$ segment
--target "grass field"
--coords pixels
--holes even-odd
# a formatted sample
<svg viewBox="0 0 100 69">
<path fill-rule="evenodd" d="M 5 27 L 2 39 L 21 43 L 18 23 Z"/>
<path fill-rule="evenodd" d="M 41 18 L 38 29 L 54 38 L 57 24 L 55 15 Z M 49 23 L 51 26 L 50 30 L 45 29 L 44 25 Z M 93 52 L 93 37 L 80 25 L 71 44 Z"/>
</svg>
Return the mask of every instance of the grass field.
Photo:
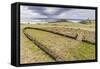
<svg viewBox="0 0 100 69">
<path fill-rule="evenodd" d="M 75 39 L 66 38 L 62 36 L 61 36 L 51 33 L 38 30 L 26 30 L 28 34 L 30 34 L 33 38 L 37 40 L 45 46 L 50 50 L 54 52 L 59 56 L 64 57 L 62 58 L 66 61 L 78 60 L 82 60 L 93 59 L 95 58 L 95 48 L 94 47 L 96 46 L 93 45 L 78 41 L 74 40 Z"/>
<path fill-rule="evenodd" d="M 48 62 L 53 62 L 55 61 L 51 58 L 44 52 L 33 43 L 30 41 L 29 42 L 29 38 L 28 40 L 24 34 L 23 34 L 22 30 L 24 27 L 25 26 L 21 26 L 20 37 L 21 42 L 20 45 L 20 62 L 21 64 L 25 63 L 23 64 L 28 63 L 35 63 Z"/>
<path fill-rule="evenodd" d="M 55 53 L 58 56 L 62 58 L 66 61 L 70 61 L 83 60 L 90 60 L 95 59 L 95 45 L 87 43 L 77 40 L 76 40 L 69 38 L 66 37 L 66 38 L 62 36 L 48 32 L 39 30 L 32 29 L 28 29 L 25 31 L 35 39 L 41 43 L 47 48 L 51 51 Z M 80 28 L 82 30 L 94 31 L 95 33 L 95 26 L 94 22 L 93 24 L 84 25 L 86 24 L 74 23 L 75 24 L 71 23 L 57 23 L 59 24 L 55 23 L 51 24 L 49 23 L 45 23 L 43 24 L 22 24 L 21 27 L 21 32 L 20 30 L 21 36 L 20 35 L 21 41 L 21 55 L 20 60 L 21 58 L 21 63 L 31 63 L 46 62 L 56 62 L 53 59 L 39 48 L 36 45 L 26 38 L 22 31 L 23 29 L 23 28 L 27 27 L 40 28 L 46 29 L 50 28 L 48 29 L 52 29 L 54 30 L 56 28 L 62 33 L 66 34 L 66 32 L 76 33 L 78 32 L 74 30 L 70 30 L 66 29 L 66 30 L 63 28 L 69 28 L 78 29 Z"/>
</svg>

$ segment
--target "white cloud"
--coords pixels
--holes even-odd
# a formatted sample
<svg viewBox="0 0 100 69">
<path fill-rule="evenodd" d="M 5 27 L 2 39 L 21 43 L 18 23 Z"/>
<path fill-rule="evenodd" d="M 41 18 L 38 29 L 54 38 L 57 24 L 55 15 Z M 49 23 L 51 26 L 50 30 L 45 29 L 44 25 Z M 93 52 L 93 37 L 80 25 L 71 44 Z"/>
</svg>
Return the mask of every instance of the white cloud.
<svg viewBox="0 0 100 69">
<path fill-rule="evenodd" d="M 45 9 L 45 13 L 46 13 L 50 15 L 51 13 L 51 15 L 56 13 L 56 12 L 60 10 L 60 8 L 50 7 L 45 7 L 46 11 Z"/>
</svg>

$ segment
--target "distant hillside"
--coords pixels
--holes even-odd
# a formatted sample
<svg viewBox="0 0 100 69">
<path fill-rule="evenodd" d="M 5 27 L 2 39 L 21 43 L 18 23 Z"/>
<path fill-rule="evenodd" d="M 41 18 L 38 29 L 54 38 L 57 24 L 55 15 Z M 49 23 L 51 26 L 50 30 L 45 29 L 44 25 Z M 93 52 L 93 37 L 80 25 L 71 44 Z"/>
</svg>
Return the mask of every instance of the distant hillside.
<svg viewBox="0 0 100 69">
<path fill-rule="evenodd" d="M 87 20 L 89 19 L 80 21 L 81 24 L 88 24 L 95 23 L 95 20 Z"/>
<path fill-rule="evenodd" d="M 64 19 L 59 19 L 54 21 L 50 21 L 47 23 L 54 23 L 65 22 L 70 22 L 68 20 Z"/>
</svg>

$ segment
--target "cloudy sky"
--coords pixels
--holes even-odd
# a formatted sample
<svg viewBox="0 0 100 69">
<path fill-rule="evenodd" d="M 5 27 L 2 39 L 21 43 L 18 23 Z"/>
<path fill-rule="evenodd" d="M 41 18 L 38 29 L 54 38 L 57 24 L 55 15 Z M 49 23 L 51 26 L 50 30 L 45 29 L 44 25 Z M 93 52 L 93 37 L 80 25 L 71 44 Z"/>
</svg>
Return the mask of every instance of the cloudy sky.
<svg viewBox="0 0 100 69">
<path fill-rule="evenodd" d="M 22 6 L 20 7 L 20 11 L 21 15 L 20 13 L 21 20 L 20 18 L 21 22 L 21 23 L 26 22 L 41 22 L 50 21 L 51 20 L 52 21 L 58 19 L 89 19 L 87 18 L 92 19 L 94 20 L 95 18 L 95 10 L 89 9 L 81 9 L 67 8 L 63 8 L 51 7 L 47 7 L 33 6 Z"/>
</svg>

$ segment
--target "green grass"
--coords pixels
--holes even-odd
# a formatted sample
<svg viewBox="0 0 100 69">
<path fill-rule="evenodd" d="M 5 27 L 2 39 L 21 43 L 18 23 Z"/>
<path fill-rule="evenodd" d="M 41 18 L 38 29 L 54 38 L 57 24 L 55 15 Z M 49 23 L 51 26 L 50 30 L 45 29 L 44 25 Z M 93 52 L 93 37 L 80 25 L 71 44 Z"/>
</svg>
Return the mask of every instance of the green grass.
<svg viewBox="0 0 100 69">
<path fill-rule="evenodd" d="M 88 43 L 85 43 L 83 42 L 80 45 L 79 49 L 77 50 L 81 51 L 80 54 L 84 54 L 84 56 L 83 57 L 79 57 L 84 59 L 85 58 L 85 59 L 95 59 L 95 45 L 89 44 Z M 83 58 L 83 57 L 85 57 Z"/>
<path fill-rule="evenodd" d="M 38 57 L 35 59 L 39 59 L 43 61 L 43 60 L 46 61 L 51 62 L 49 61 L 54 61 L 52 58 L 39 48 L 32 42 L 28 40 L 26 43 L 27 43 L 27 46 L 32 46 L 29 48 L 33 54 L 38 54 L 34 56 Z M 41 62 L 41 61 L 40 60 L 40 62 Z"/>
<path fill-rule="evenodd" d="M 55 61 L 48 55 L 43 51 L 35 45 L 32 43 L 33 45 L 33 47 L 29 49 L 34 53 L 32 54 L 36 53 L 40 54 L 37 56 L 39 60 L 40 59 L 41 59 L 45 61 L 49 62 L 53 61 L 51 62 Z"/>
<path fill-rule="evenodd" d="M 95 45 L 90 44 L 82 42 L 81 42 L 79 47 L 75 50 L 76 49 L 71 49 L 68 51 L 73 52 L 71 53 L 75 60 L 94 60 L 95 58 Z"/>
</svg>

